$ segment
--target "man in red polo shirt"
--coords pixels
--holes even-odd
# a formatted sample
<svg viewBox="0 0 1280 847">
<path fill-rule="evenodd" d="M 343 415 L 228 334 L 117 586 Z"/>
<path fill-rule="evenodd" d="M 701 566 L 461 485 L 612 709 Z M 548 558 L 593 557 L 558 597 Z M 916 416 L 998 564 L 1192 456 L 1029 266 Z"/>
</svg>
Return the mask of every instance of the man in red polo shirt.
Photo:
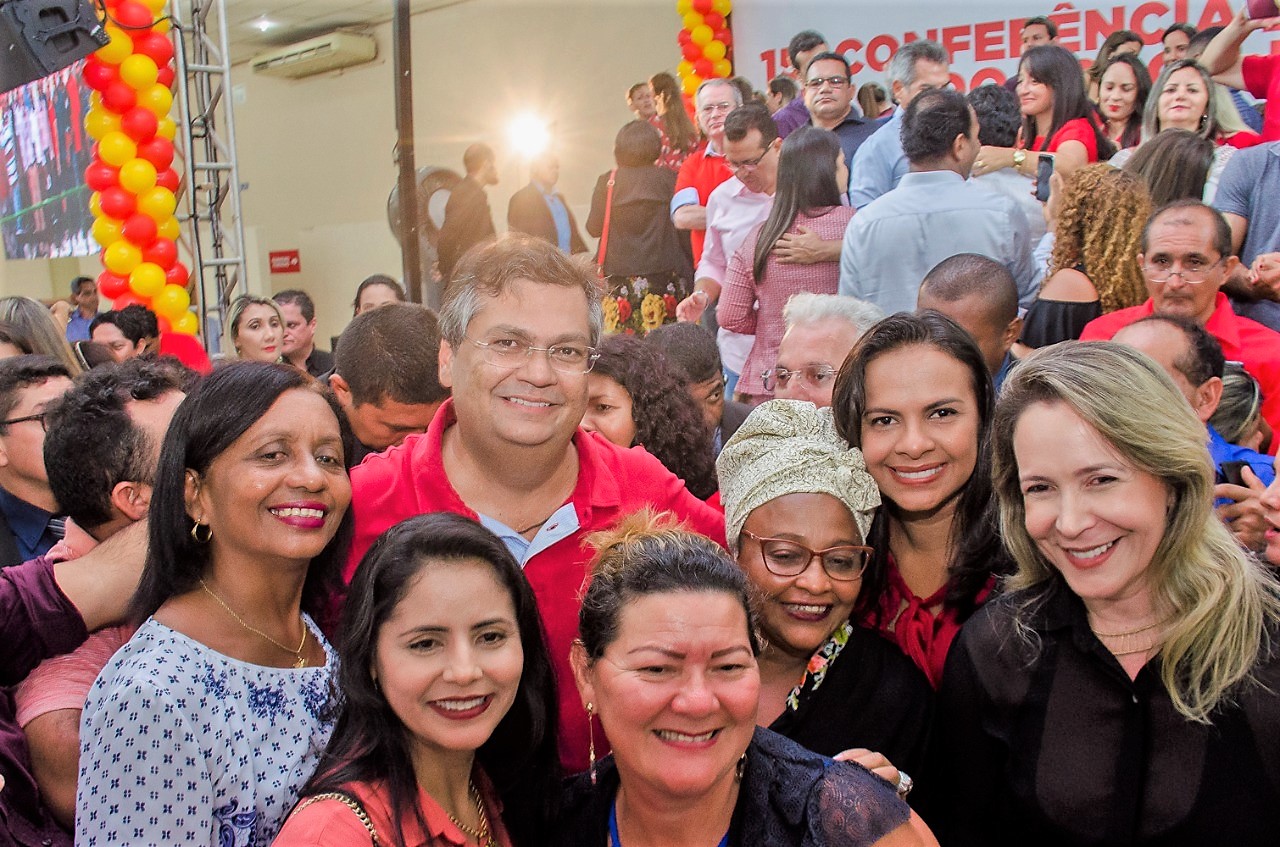
<svg viewBox="0 0 1280 847">
<path fill-rule="evenodd" d="M 579 598 L 592 556 L 584 537 L 644 507 L 669 512 L 723 545 L 723 515 L 689 493 L 682 482 L 643 449 L 619 449 L 599 435 L 578 429 L 588 401 L 588 378 L 601 332 L 602 311 L 594 279 L 548 242 L 515 234 L 471 251 L 459 264 L 441 311 L 440 382 L 453 391 L 425 434 L 409 436 L 401 445 L 369 457 L 352 471 L 354 540 L 345 575 L 347 581 L 377 536 L 395 523 L 425 512 L 448 511 L 474 518 L 499 536 L 522 564 L 539 603 L 559 684 L 561 759 L 570 773 L 587 767 L 588 719 L 577 695 L 567 657 L 576 634 Z"/>
<path fill-rule="evenodd" d="M 1261 135 L 1263 141 L 1280 140 L 1280 73 L 1280 53 L 1241 57 L 1241 47 L 1246 38 L 1255 31 L 1280 25 L 1280 17 L 1250 19 L 1246 6 L 1242 5 L 1234 18 L 1206 47 L 1199 61 L 1212 74 L 1215 81 L 1234 89 L 1245 90 L 1255 97 L 1266 100 L 1268 107 L 1265 114 Z"/>
<path fill-rule="evenodd" d="M 1142 235 L 1140 259 L 1150 297 L 1142 305 L 1112 312 L 1089 322 L 1080 340 L 1108 340 L 1123 327 L 1151 314 L 1178 315 L 1195 320 L 1217 339 L 1227 360 L 1238 361 L 1257 379 L 1263 393 L 1262 415 L 1274 429 L 1280 424 L 1280 333 L 1234 313 L 1226 296 L 1219 289 L 1240 263 L 1232 253 L 1230 229 L 1220 213 L 1197 200 L 1180 200 L 1161 209 L 1149 219 Z"/>
<path fill-rule="evenodd" d="M 685 159 L 680 170 L 671 204 L 672 219 L 678 229 L 690 230 L 695 266 L 700 260 L 704 244 L 706 225 L 706 203 L 712 191 L 732 175 L 724 159 L 724 122 L 730 112 L 741 104 L 741 96 L 737 88 L 727 79 L 710 79 L 700 85 L 695 96 L 698 125 L 707 140 Z"/>
</svg>

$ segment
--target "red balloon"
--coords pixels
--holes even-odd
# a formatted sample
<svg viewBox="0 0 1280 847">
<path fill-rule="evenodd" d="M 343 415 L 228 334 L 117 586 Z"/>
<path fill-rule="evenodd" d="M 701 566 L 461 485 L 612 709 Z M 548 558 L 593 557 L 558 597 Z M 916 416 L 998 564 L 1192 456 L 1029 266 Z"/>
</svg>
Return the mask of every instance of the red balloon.
<svg viewBox="0 0 1280 847">
<path fill-rule="evenodd" d="M 189 274 L 187 268 L 179 262 L 174 264 L 171 268 L 167 270 L 165 276 L 167 284 L 177 285 L 185 288 L 189 278 Z"/>
<path fill-rule="evenodd" d="M 702 79 L 707 79 L 712 77 L 714 73 L 714 66 L 712 62 L 705 58 L 700 58 L 692 64 L 694 64 L 695 73 Z"/>
<path fill-rule="evenodd" d="M 121 310 L 130 305 L 136 305 L 148 307 L 149 301 L 139 297 L 130 290 L 126 290 L 117 297 L 113 299 L 112 305 L 114 310 Z"/>
<path fill-rule="evenodd" d="M 102 93 L 103 104 L 109 109 L 121 115 L 137 106 L 137 91 L 119 79 L 115 79 L 108 84 Z"/>
<path fill-rule="evenodd" d="M 716 31 L 714 39 L 724 43 L 726 47 L 732 47 L 732 35 L 730 30 L 727 27 Z"/>
<path fill-rule="evenodd" d="M 162 69 L 174 56 L 174 48 L 169 39 L 163 34 L 154 31 L 150 31 L 143 34 L 134 35 L 133 40 L 134 53 L 144 55 L 150 58 Z"/>
<path fill-rule="evenodd" d="M 713 10 L 714 6 L 714 0 L 694 0 L 692 6 L 695 11 L 704 16 Z"/>
<path fill-rule="evenodd" d="M 158 119 L 153 112 L 143 107 L 135 106 L 124 113 L 121 117 L 121 130 L 136 142 L 144 142 L 154 137 L 158 127 Z"/>
<path fill-rule="evenodd" d="M 685 59 L 691 62 L 696 62 L 702 55 L 702 48 L 691 42 L 682 46 L 682 52 Z"/>
<path fill-rule="evenodd" d="M 118 169 L 100 161 L 93 161 L 85 170 L 85 182 L 92 190 L 101 192 L 118 185 Z"/>
<path fill-rule="evenodd" d="M 167 189 L 174 192 L 178 190 L 180 182 L 179 176 L 175 170 L 169 168 L 158 172 L 156 181 L 156 185 Z"/>
<path fill-rule="evenodd" d="M 154 22 L 151 11 L 145 6 L 131 0 L 120 3 L 114 15 L 117 22 L 125 29 L 150 27 Z"/>
<path fill-rule="evenodd" d="M 145 214 L 135 212 L 126 219 L 122 228 L 122 234 L 129 241 L 140 248 L 149 246 L 156 240 L 157 228 L 155 221 Z"/>
<path fill-rule="evenodd" d="M 704 17 L 704 23 L 714 30 L 718 30 L 722 28 L 724 23 L 724 19 L 722 15 L 713 11 L 705 14 Z"/>
<path fill-rule="evenodd" d="M 158 330 L 162 333 L 168 333 L 172 332 L 172 327 L 170 322 L 164 315 L 157 315 Z"/>
<path fill-rule="evenodd" d="M 683 29 L 678 32 L 678 42 L 682 47 L 691 43 L 691 34 L 689 30 Z"/>
<path fill-rule="evenodd" d="M 98 277 L 98 288 L 101 295 L 110 300 L 114 300 L 128 290 L 128 278 L 105 270 Z"/>
<path fill-rule="evenodd" d="M 136 209 L 136 196 L 118 186 L 112 186 L 101 191 L 100 198 L 100 207 L 105 214 L 123 221 L 133 215 Z"/>
<path fill-rule="evenodd" d="M 167 271 L 173 268 L 177 260 L 177 248 L 174 241 L 164 238 L 157 238 L 145 247 L 142 253 L 143 261 L 155 264 Z"/>
<path fill-rule="evenodd" d="M 100 92 L 104 91 L 108 84 L 119 79 L 117 68 L 102 61 L 91 55 L 87 60 L 83 72 L 83 77 L 87 86 L 93 90 Z"/>
<path fill-rule="evenodd" d="M 158 69 L 157 78 L 157 82 L 167 88 L 172 88 L 176 75 L 174 68 L 169 65 L 164 65 Z"/>
<path fill-rule="evenodd" d="M 158 172 L 168 168 L 174 159 L 174 148 L 172 142 L 160 137 L 154 137 L 137 144 L 137 156 L 148 161 L 155 166 Z"/>
</svg>

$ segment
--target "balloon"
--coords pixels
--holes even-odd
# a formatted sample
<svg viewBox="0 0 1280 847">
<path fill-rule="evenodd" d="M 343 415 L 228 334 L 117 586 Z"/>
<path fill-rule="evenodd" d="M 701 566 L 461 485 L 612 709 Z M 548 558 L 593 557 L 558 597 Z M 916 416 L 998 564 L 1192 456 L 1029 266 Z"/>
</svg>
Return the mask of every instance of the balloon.
<svg viewBox="0 0 1280 847">
<path fill-rule="evenodd" d="M 121 130 L 121 120 L 120 116 L 103 108 L 91 108 L 85 117 L 85 129 L 89 136 L 95 140 L 99 140 L 109 132 Z"/>
<path fill-rule="evenodd" d="M 172 332 L 172 325 L 169 319 L 162 315 L 157 315 L 157 327 L 161 333 L 168 333 Z M 152 300 L 148 307 L 154 311 L 154 306 L 155 298 L 152 298 Z"/>
<path fill-rule="evenodd" d="M 137 104 L 146 108 L 153 112 L 157 118 L 165 117 L 171 109 L 174 97 L 167 87 L 157 83 L 149 87 L 137 92 Z"/>
<path fill-rule="evenodd" d="M 713 40 L 714 33 L 710 27 L 700 23 L 696 28 L 691 28 L 691 41 L 701 47 Z"/>
<path fill-rule="evenodd" d="M 702 81 L 698 76 L 692 74 L 682 78 L 682 88 L 685 94 L 694 95 Z"/>
<path fill-rule="evenodd" d="M 693 63 L 695 72 L 698 76 L 704 79 L 712 77 L 714 70 L 714 66 L 712 62 L 705 58 L 700 58 Z"/>
<path fill-rule="evenodd" d="M 159 293 L 165 287 L 165 272 L 154 264 L 143 262 L 135 267 L 129 275 L 129 286 L 131 291 L 140 297 L 149 299 Z"/>
<path fill-rule="evenodd" d="M 100 192 L 118 185 L 118 169 L 100 161 L 94 161 L 85 169 L 85 181 L 89 188 L 96 192 Z"/>
<path fill-rule="evenodd" d="M 155 166 L 150 162 L 141 158 L 134 158 L 124 163 L 120 169 L 120 186 L 137 195 L 141 194 L 155 187 L 157 175 Z"/>
<path fill-rule="evenodd" d="M 169 65 L 164 65 L 158 69 L 157 78 L 157 83 L 167 88 L 172 89 L 176 76 L 174 68 Z"/>
<path fill-rule="evenodd" d="M 160 14 L 163 10 L 168 0 L 139 0 L 154 14 Z"/>
<path fill-rule="evenodd" d="M 158 224 L 173 216 L 176 209 L 176 197 L 172 191 L 164 187 L 156 186 L 138 195 L 136 203 L 137 210 L 149 217 Z"/>
<path fill-rule="evenodd" d="M 711 11 L 713 7 L 713 0 L 694 0 L 693 5 L 694 10 L 700 14 L 704 15 Z"/>
<path fill-rule="evenodd" d="M 725 58 L 727 53 L 727 49 L 723 43 L 718 41 L 712 41 L 702 48 L 702 54 L 708 60 L 715 62 Z"/>
<path fill-rule="evenodd" d="M 91 228 L 91 233 L 96 242 L 104 248 L 120 240 L 122 236 L 122 225 L 118 220 L 105 216 L 95 218 Z"/>
<path fill-rule="evenodd" d="M 133 140 L 120 131 L 114 131 L 106 134 L 98 143 L 98 154 L 102 161 L 118 167 L 131 160 L 136 158 L 136 146 Z"/>
<path fill-rule="evenodd" d="M 163 35 L 169 33 L 171 26 L 170 22 L 168 18 L 163 17 L 155 20 L 151 27 L 152 31 L 159 33 Z"/>
<path fill-rule="evenodd" d="M 190 304 L 190 298 L 184 287 L 166 284 L 162 289 L 153 296 L 151 306 L 158 316 L 165 317 L 171 321 L 178 321 L 188 309 Z"/>
<path fill-rule="evenodd" d="M 682 46 L 692 43 L 691 40 L 689 31 L 686 29 L 681 29 L 678 33 L 677 37 L 678 43 Z"/>
<path fill-rule="evenodd" d="M 167 117 L 161 117 L 159 120 L 156 135 L 169 141 L 173 141 L 176 135 L 176 123 L 171 119 Z"/>
<path fill-rule="evenodd" d="M 100 204 L 104 213 L 120 220 L 124 220 L 135 212 L 137 203 L 134 195 L 118 186 L 113 186 L 102 190 Z"/>
<path fill-rule="evenodd" d="M 727 17 L 731 10 L 731 0 L 713 0 L 713 7 L 716 12 Z"/>
<path fill-rule="evenodd" d="M 90 196 L 88 206 L 90 212 L 95 218 L 103 215 L 101 208 L 101 194 L 97 191 L 93 191 Z"/>
<path fill-rule="evenodd" d="M 179 262 L 166 272 L 166 279 L 168 284 L 183 287 L 185 288 L 189 279 L 189 274 L 185 266 Z"/>
<path fill-rule="evenodd" d="M 716 32 L 715 39 L 723 43 L 728 47 L 732 46 L 733 41 L 731 32 L 727 27 Z"/>
<path fill-rule="evenodd" d="M 136 90 L 142 90 L 156 84 L 159 67 L 153 60 L 146 56 L 137 54 L 132 54 L 121 62 L 119 71 L 121 79 Z"/>
<path fill-rule="evenodd" d="M 146 141 L 140 142 L 137 146 L 138 157 L 149 162 L 158 170 L 167 169 L 174 159 L 174 148 L 172 142 L 162 138 L 154 137 Z"/>
<path fill-rule="evenodd" d="M 87 86 L 97 92 L 104 90 L 109 83 L 118 79 L 118 73 L 116 67 L 105 63 L 91 55 L 86 61 L 82 75 Z"/>
<path fill-rule="evenodd" d="M 104 270 L 98 275 L 98 288 L 101 295 L 110 300 L 114 300 L 128 290 L 128 281 L 126 277 Z"/>
<path fill-rule="evenodd" d="M 682 16 L 688 13 L 692 8 L 692 0 L 677 0 L 676 7 L 677 14 Z"/>
<path fill-rule="evenodd" d="M 162 221 L 158 226 L 158 237 L 161 238 L 176 241 L 181 233 L 181 228 L 177 218 L 172 216 Z"/>
<path fill-rule="evenodd" d="M 158 128 L 158 119 L 153 113 L 143 107 L 135 106 L 124 113 L 119 119 L 119 127 L 124 133 L 137 142 L 142 142 L 154 137 Z"/>
<path fill-rule="evenodd" d="M 177 260 L 177 248 L 174 240 L 163 238 L 157 238 L 143 249 L 142 257 L 144 262 L 149 262 L 159 266 L 167 272 L 174 267 Z"/>
<path fill-rule="evenodd" d="M 194 313 L 189 311 L 173 322 L 173 331 L 185 335 L 195 335 L 198 331 L 198 321 Z"/>
<path fill-rule="evenodd" d="M 703 23 L 701 15 L 695 12 L 691 12 L 684 15 L 682 19 L 685 29 L 691 32 Z"/>
<path fill-rule="evenodd" d="M 177 172 L 172 168 L 167 168 L 159 173 L 157 179 L 157 186 L 165 188 L 173 192 L 178 190 L 180 183 L 180 178 Z"/>
<path fill-rule="evenodd" d="M 135 213 L 126 220 L 122 226 L 122 234 L 129 242 L 141 248 L 146 248 L 156 240 L 157 232 L 157 224 L 153 219 L 142 213 Z M 142 259 L 146 261 L 144 255 Z"/>
<path fill-rule="evenodd" d="M 132 0 L 126 0 L 120 3 L 114 15 L 115 19 L 126 28 L 137 28 L 141 29 L 150 27 L 154 21 L 153 14 L 146 6 Z"/>
<path fill-rule="evenodd" d="M 125 59 L 134 53 L 134 45 L 131 37 L 118 27 L 109 24 L 104 27 L 110 42 L 97 50 L 95 54 L 101 61 L 114 65 L 118 65 Z"/>
<path fill-rule="evenodd" d="M 694 69 L 693 65 L 690 61 L 684 60 L 677 65 L 677 74 L 679 78 L 683 79 L 694 74 Z"/>
<path fill-rule="evenodd" d="M 732 76 L 733 72 L 732 64 L 725 58 L 714 63 L 714 73 L 716 77 L 724 78 L 728 78 Z"/>
<path fill-rule="evenodd" d="M 112 307 L 116 310 L 121 310 L 131 305 L 136 305 L 145 307 L 149 306 L 147 300 L 139 297 L 131 291 L 127 289 L 117 297 L 113 298 Z"/>
<path fill-rule="evenodd" d="M 138 94 L 136 90 L 120 79 L 112 79 L 103 90 L 103 101 L 105 106 L 113 111 L 122 114 L 136 105 L 138 101 Z"/>
<path fill-rule="evenodd" d="M 724 26 L 724 17 L 717 12 L 709 12 L 704 18 L 704 22 L 707 26 L 711 27 L 713 31 L 718 30 Z M 122 67 L 122 79 L 123 77 L 123 65 Z"/>
<path fill-rule="evenodd" d="M 125 240 L 121 239 L 107 246 L 103 251 L 102 260 L 105 267 L 114 273 L 122 275 L 127 275 L 141 264 L 141 253 L 138 247 Z"/>
<path fill-rule="evenodd" d="M 690 43 L 682 46 L 682 53 L 685 59 L 689 61 L 695 61 L 701 57 L 703 50 L 694 44 Z"/>
<path fill-rule="evenodd" d="M 133 46 L 133 53 L 149 57 L 161 70 L 174 56 L 174 48 L 170 40 L 163 35 L 153 31 L 148 31 L 135 36 Z"/>
</svg>

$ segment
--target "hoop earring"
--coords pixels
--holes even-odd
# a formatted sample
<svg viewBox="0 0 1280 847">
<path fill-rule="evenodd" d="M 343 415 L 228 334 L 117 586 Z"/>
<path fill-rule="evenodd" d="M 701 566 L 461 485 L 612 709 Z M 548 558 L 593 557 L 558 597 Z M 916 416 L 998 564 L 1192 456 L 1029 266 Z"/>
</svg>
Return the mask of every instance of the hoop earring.
<svg viewBox="0 0 1280 847">
<path fill-rule="evenodd" d="M 189 534 L 196 543 L 202 545 L 207 544 L 211 539 L 213 534 L 211 526 L 197 522 L 194 522 Z M 204 530 L 203 534 L 199 531 Z"/>
<path fill-rule="evenodd" d="M 594 718 L 595 708 L 593 703 L 589 702 L 585 706 L 588 716 L 589 742 L 589 771 L 591 784 L 594 786 L 597 782 L 597 773 L 596 756 L 594 742 Z"/>
</svg>

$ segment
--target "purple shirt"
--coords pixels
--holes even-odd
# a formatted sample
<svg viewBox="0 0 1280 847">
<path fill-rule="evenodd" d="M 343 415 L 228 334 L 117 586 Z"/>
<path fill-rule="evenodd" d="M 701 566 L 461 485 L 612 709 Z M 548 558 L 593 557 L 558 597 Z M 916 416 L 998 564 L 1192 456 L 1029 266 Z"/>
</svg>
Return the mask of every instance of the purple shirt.
<svg viewBox="0 0 1280 847">
<path fill-rule="evenodd" d="M 772 115 L 778 131 L 779 137 L 784 139 L 792 132 L 798 128 L 809 124 L 810 116 L 804 101 L 803 94 L 800 94 Z M 803 83 L 799 83 L 802 91 L 803 91 Z"/>
<path fill-rule="evenodd" d="M 55 582 L 52 562 L 42 557 L 0 571 L 0 642 L 6 646 L 0 653 L 0 685 L 9 686 L 19 682 L 44 659 L 73 650 L 88 637 L 83 619 Z M 13 698 L 7 689 L 0 692 L 0 769 L 7 782 L 0 794 L 0 847 L 31 844 L 71 845 L 72 837 L 57 825 L 41 805 L 25 737 L 16 720 Z"/>
</svg>

